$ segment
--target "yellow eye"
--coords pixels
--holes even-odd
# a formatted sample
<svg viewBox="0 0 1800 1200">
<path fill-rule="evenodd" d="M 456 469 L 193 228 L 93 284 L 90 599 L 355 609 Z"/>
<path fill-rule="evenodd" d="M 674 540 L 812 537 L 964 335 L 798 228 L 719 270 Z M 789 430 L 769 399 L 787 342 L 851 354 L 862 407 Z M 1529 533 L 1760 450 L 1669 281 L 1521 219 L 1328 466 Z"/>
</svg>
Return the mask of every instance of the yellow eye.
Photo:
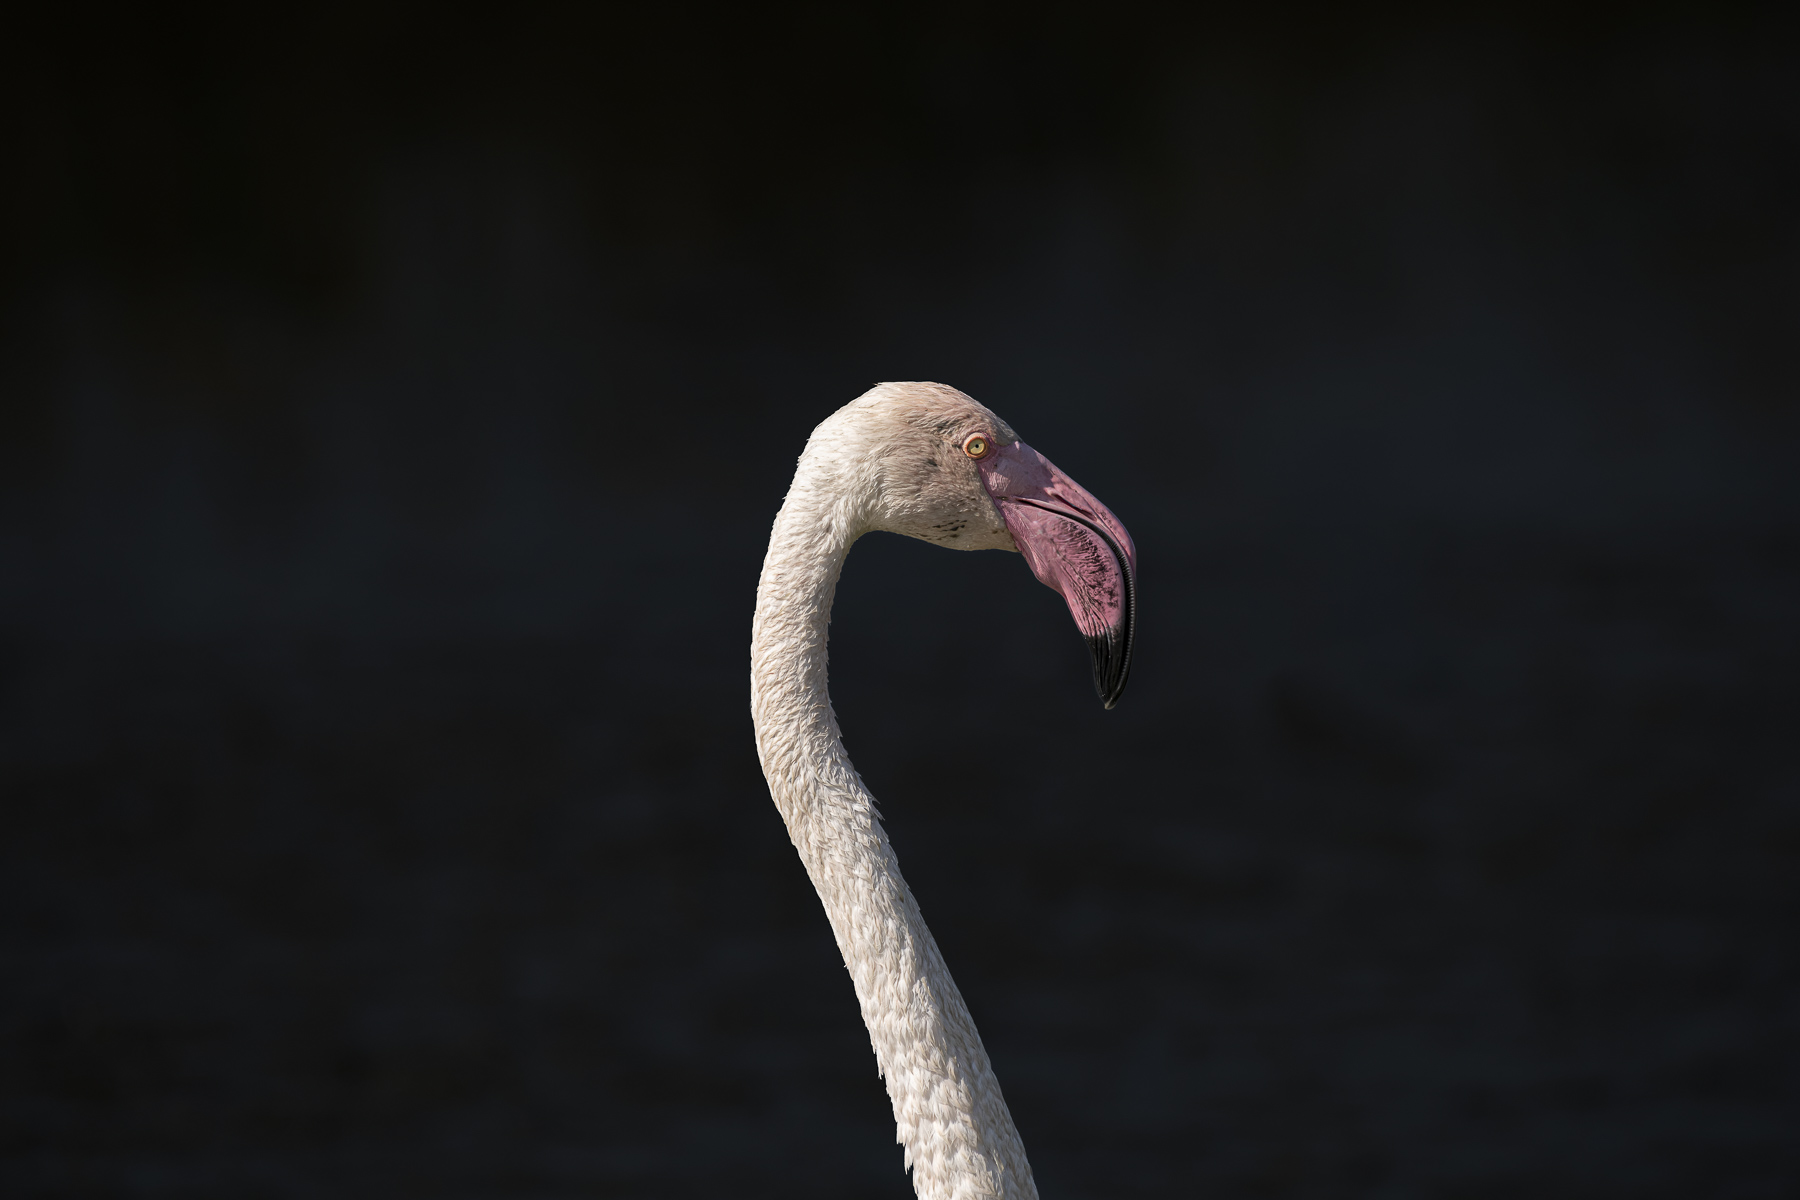
<svg viewBox="0 0 1800 1200">
<path fill-rule="evenodd" d="M 976 434 L 966 440 L 963 447 L 966 454 L 973 459 L 981 459 L 988 454 L 990 447 L 988 439 L 984 435 Z"/>
</svg>

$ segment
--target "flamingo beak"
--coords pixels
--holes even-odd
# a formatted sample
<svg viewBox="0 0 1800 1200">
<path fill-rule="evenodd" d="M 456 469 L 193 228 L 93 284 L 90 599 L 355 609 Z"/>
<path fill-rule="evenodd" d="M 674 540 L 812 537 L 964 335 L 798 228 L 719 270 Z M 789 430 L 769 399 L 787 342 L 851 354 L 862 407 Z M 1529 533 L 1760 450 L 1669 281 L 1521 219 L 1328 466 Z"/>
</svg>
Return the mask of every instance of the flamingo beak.
<svg viewBox="0 0 1800 1200">
<path fill-rule="evenodd" d="M 977 463 L 985 488 L 996 505 L 1015 544 L 1039 580 L 1063 596 L 1091 651 L 1096 689 L 1105 708 L 1114 708 L 1128 679 L 1135 624 L 1135 546 L 1123 525 L 1105 506 L 1036 451 L 1021 441 L 995 448 Z"/>
</svg>

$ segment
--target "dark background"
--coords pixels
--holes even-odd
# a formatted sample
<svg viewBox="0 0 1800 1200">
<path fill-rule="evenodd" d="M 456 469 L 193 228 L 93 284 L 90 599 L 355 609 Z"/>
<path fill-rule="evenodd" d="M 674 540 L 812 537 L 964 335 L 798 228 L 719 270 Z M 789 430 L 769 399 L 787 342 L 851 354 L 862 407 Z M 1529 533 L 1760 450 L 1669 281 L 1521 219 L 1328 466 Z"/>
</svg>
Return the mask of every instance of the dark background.
<svg viewBox="0 0 1800 1200">
<path fill-rule="evenodd" d="M 1218 13 L 954 4 L 905 9 L 309 10 L 288 17 L 165 7 L 154 17 L 71 7 L 0 37 L 4 322 L 0 352 L 0 1191 L 31 1197 L 901 1197 L 911 1194 L 848 979 L 757 769 L 746 706 L 749 614 L 766 531 L 810 427 L 881 378 L 946 380 L 987 403 L 1121 515 L 1141 547 L 1141 639 L 1125 701 L 1103 713 L 1063 606 L 1011 555 L 957 555 L 879 535 L 858 546 L 837 601 L 832 682 L 849 743 L 990 1048 L 1046 1197 L 1771 1197 L 1800 1195 L 1800 886 L 1800 485 L 1800 61 L 1767 10 L 1667 7 Z"/>
</svg>

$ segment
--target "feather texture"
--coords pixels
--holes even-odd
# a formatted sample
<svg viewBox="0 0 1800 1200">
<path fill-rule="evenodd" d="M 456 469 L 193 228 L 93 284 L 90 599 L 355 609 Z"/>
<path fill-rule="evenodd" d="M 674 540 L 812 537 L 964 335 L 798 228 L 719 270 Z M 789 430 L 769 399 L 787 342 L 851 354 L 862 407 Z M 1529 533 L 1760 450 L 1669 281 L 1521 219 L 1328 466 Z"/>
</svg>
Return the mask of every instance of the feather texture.
<svg viewBox="0 0 1800 1200">
<path fill-rule="evenodd" d="M 956 420 L 984 420 L 1003 430 L 992 414 L 954 390 L 933 385 L 885 385 L 822 423 L 810 440 L 774 526 L 759 585 L 752 640 L 752 705 L 759 755 L 773 797 L 823 905 L 851 979 L 892 1106 L 905 1162 L 920 1200 L 1035 1200 L 1037 1193 L 1023 1147 L 975 1027 L 903 877 L 871 796 L 846 754 L 827 690 L 827 634 L 835 588 L 851 545 L 867 530 L 892 527 L 893 495 L 916 496 L 915 480 L 894 478 L 896 467 L 919 459 L 894 453 L 922 411 L 946 410 L 949 423 L 933 440 L 941 444 L 957 432 Z M 1011 540 L 977 482 L 967 518 L 975 525 L 965 546 L 1012 549 Z M 963 503 L 948 495 L 933 510 Z M 957 463 L 956 470 L 975 481 L 973 469 Z"/>
</svg>

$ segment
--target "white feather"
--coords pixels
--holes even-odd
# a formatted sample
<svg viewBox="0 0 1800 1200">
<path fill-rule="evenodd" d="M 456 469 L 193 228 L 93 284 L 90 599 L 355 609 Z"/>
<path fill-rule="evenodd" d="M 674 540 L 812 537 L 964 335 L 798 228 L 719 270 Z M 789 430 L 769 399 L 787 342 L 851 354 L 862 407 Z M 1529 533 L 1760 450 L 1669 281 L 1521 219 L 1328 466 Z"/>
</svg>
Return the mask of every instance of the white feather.
<svg viewBox="0 0 1800 1200">
<path fill-rule="evenodd" d="M 1011 431 L 975 402 L 941 385 L 883 385 L 823 422 L 809 441 L 774 527 L 758 590 L 752 645 L 752 704 L 759 754 L 771 793 L 821 900 L 854 986 L 920 1200 L 1037 1200 L 1029 1164 L 977 1031 L 901 872 L 867 788 L 846 755 L 827 691 L 827 630 L 837 580 L 851 546 L 864 532 L 883 527 L 914 535 L 947 515 L 972 522 L 961 548 L 1013 548 L 971 465 L 946 455 L 933 479 L 896 478 L 896 470 L 920 473 L 918 439 L 934 439 L 955 449 L 966 429 L 985 424 L 988 433 L 1011 440 Z"/>
</svg>

